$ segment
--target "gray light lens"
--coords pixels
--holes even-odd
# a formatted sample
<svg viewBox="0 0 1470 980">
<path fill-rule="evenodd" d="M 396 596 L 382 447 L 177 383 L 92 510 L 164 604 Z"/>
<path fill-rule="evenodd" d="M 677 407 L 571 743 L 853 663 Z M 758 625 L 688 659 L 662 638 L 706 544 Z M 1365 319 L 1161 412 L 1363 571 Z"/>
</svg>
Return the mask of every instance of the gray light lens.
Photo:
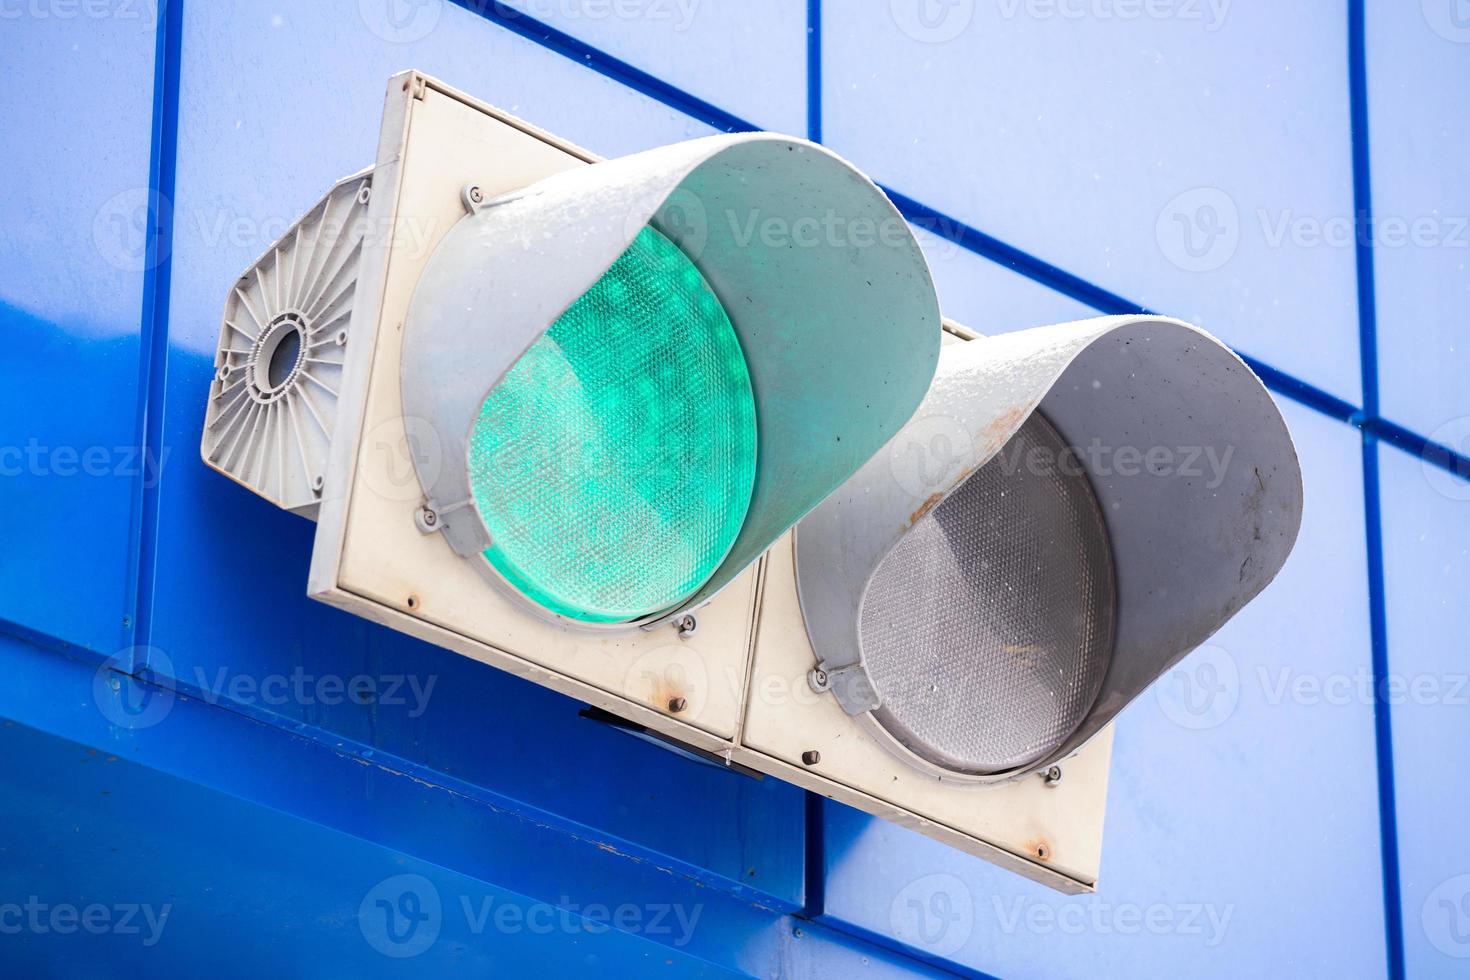
<svg viewBox="0 0 1470 980">
<path fill-rule="evenodd" d="M 884 559 L 872 579 L 862 605 L 860 628 L 864 664 L 883 703 L 873 718 L 911 751 L 942 769 L 973 775 L 1001 773 L 1037 762 L 1060 745 L 1082 721 L 1095 700 L 1112 654 L 1116 592 L 1106 527 L 1088 478 L 1055 429 L 1039 413 L 1034 413 L 996 456 L 919 522 Z"/>
</svg>

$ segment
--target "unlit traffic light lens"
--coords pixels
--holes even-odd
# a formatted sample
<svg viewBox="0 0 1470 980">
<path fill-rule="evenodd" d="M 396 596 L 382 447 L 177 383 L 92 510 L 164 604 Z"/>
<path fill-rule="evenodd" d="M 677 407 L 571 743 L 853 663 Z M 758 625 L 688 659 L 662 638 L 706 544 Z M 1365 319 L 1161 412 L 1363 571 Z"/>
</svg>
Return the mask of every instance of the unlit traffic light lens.
<svg viewBox="0 0 1470 980">
<path fill-rule="evenodd" d="M 646 226 L 614 264 L 538 339 L 486 398 L 470 437 L 470 480 L 475 502 L 493 541 L 485 556 L 506 580 L 527 597 L 561 615 L 587 622 L 625 622 L 663 611 L 695 592 L 713 573 L 735 542 L 749 505 L 757 460 L 755 409 L 749 372 L 733 327 L 719 300 L 689 257 L 660 233 Z"/>
<path fill-rule="evenodd" d="M 882 702 L 873 717 L 912 752 L 945 770 L 983 776 L 1023 768 L 1056 750 L 1092 710 L 1108 666 L 1114 641 L 1116 598 L 1110 543 L 1099 506 L 1086 473 L 1031 465 L 1028 459 L 1063 460 L 1071 450 L 1039 411 L 1030 416 L 1002 450 L 928 514 L 888 553 L 873 578 L 862 607 L 861 636 L 867 669 Z"/>
</svg>

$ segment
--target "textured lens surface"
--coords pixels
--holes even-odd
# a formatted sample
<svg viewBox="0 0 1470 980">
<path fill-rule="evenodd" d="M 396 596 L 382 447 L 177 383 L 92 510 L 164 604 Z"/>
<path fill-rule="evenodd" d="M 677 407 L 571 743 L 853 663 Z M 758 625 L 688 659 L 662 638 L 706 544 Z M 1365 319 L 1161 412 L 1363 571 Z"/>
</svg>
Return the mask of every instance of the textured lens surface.
<svg viewBox="0 0 1470 980">
<path fill-rule="evenodd" d="M 969 774 L 993 774 L 1038 761 L 1073 733 L 1095 700 L 1111 655 L 1115 604 L 1111 556 L 1105 526 L 1089 482 L 1076 463 L 1054 428 L 1038 413 L 1032 415 L 1002 451 L 917 524 L 886 557 L 875 574 L 863 604 L 859 629 L 865 665 L 883 703 L 873 717 L 912 752 L 943 768 Z"/>
<path fill-rule="evenodd" d="M 470 474 L 473 496 L 492 539 L 486 558 L 519 591 L 550 610 L 583 621 L 612 622 L 634 619 L 666 609 L 692 593 L 712 574 L 734 543 L 750 502 L 756 463 L 756 428 L 753 396 L 746 362 L 727 314 L 695 265 L 677 246 L 651 228 L 644 228 L 612 267 L 551 326 L 486 398 L 471 435 Z"/>
</svg>

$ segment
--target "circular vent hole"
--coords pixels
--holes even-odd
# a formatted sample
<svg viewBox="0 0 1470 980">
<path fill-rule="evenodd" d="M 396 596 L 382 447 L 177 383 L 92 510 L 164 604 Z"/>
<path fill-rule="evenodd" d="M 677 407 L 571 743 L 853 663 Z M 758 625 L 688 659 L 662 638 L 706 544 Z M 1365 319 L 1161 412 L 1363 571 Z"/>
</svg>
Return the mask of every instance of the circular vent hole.
<svg viewBox="0 0 1470 980">
<path fill-rule="evenodd" d="M 268 386 L 272 389 L 278 389 L 283 386 L 296 366 L 302 348 L 302 336 L 299 328 L 293 328 L 282 332 L 270 355 L 267 373 Z"/>
</svg>

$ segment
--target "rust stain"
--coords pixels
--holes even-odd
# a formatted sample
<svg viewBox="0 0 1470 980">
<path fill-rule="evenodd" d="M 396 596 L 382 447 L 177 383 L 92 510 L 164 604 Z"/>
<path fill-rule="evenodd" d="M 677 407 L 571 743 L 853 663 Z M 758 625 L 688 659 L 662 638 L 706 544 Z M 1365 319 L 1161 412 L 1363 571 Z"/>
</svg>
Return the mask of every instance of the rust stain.
<svg viewBox="0 0 1470 980">
<path fill-rule="evenodd" d="M 975 472 L 975 467 L 968 467 L 951 482 L 948 488 L 939 491 L 929 496 L 910 516 L 910 527 L 925 516 L 947 496 L 952 490 L 965 482 Z"/>
<path fill-rule="evenodd" d="M 1007 411 L 995 419 L 987 426 L 985 431 L 987 443 L 993 443 L 1007 439 L 1014 429 L 1019 427 L 1029 413 L 1025 406 L 1018 406 Z"/>
<path fill-rule="evenodd" d="M 1042 861 L 1049 862 L 1052 856 L 1052 848 L 1049 842 L 1043 837 L 1037 837 L 1027 843 L 1026 846 L 1029 854 Z"/>
<path fill-rule="evenodd" d="M 672 704 L 681 701 L 688 705 L 688 695 L 682 690 L 680 685 L 672 683 L 665 677 L 661 677 L 655 685 L 653 696 L 653 704 L 662 712 L 668 714 L 674 714 L 671 708 Z"/>
<path fill-rule="evenodd" d="M 910 518 L 910 525 L 915 524 L 925 516 L 942 500 L 945 495 L 943 491 L 930 495 L 921 506 L 911 513 Z"/>
<path fill-rule="evenodd" d="M 1004 412 L 989 423 L 982 434 L 981 442 L 984 448 L 977 458 L 987 462 L 1001 449 L 1029 414 L 1028 406 L 1018 406 Z M 929 496 L 910 516 L 910 526 L 916 523 L 941 502 L 949 491 L 962 484 L 971 477 L 978 467 L 972 466 L 962 471 L 945 489 Z"/>
</svg>

